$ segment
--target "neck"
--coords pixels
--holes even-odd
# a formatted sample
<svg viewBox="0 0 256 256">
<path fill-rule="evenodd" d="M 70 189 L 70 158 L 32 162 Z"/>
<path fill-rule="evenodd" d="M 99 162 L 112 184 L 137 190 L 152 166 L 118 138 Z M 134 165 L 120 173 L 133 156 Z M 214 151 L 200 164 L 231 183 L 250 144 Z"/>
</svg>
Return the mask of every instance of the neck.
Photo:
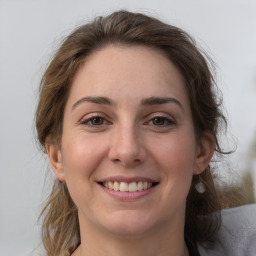
<svg viewBox="0 0 256 256">
<path fill-rule="evenodd" d="M 129 255 L 138 256 L 167 256 L 189 256 L 188 250 L 186 244 L 184 240 L 184 228 L 176 228 L 172 229 L 168 226 L 169 227 L 162 226 L 157 229 L 146 234 L 134 235 L 119 235 L 109 232 L 102 230 L 88 228 L 88 222 L 87 225 L 83 225 L 83 223 L 80 219 L 81 240 L 81 244 L 74 254 L 71 256 L 103 256 L 107 255 L 116 256 L 131 256 Z M 180 229 L 180 233 L 176 231 Z M 85 229 L 82 227 L 86 227 Z"/>
</svg>

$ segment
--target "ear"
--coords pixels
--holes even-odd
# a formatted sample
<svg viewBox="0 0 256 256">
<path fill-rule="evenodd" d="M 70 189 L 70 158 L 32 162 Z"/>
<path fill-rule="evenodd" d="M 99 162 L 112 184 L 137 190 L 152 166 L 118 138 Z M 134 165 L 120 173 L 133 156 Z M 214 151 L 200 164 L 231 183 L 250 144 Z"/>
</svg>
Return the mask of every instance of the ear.
<svg viewBox="0 0 256 256">
<path fill-rule="evenodd" d="M 65 182 L 65 178 L 63 169 L 62 158 L 61 150 L 60 150 L 59 146 L 54 143 L 47 143 L 46 146 L 46 148 L 50 164 L 53 171 L 59 180 L 61 182 Z"/>
<path fill-rule="evenodd" d="M 193 173 L 196 175 L 201 174 L 206 168 L 210 162 L 212 158 L 215 148 L 215 140 L 212 134 L 208 133 L 204 133 L 199 144 L 198 144 L 196 152 L 196 157 L 195 162 L 194 169 Z"/>
</svg>

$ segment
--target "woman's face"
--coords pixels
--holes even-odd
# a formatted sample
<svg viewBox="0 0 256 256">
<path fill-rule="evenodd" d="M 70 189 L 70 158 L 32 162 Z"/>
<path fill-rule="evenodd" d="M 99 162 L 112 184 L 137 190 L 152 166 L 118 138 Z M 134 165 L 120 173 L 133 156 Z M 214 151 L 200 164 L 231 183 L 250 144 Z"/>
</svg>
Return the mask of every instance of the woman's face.
<svg viewBox="0 0 256 256">
<path fill-rule="evenodd" d="M 192 175 L 197 174 L 204 170 L 210 159 L 211 154 L 206 155 L 212 143 L 202 143 L 205 147 L 199 147 L 196 142 L 189 101 L 185 89 L 181 74 L 171 62 L 158 51 L 142 46 L 107 46 L 88 57 L 75 76 L 65 109 L 61 147 L 49 145 L 48 151 L 53 169 L 60 180 L 65 180 L 72 198 L 78 208 L 80 225 L 86 226 L 88 230 L 93 229 L 103 230 L 118 234 L 143 234 L 147 232 L 155 231 L 160 227 L 169 229 L 174 226 L 179 226 L 183 227 L 186 199 L 190 187 Z"/>
</svg>

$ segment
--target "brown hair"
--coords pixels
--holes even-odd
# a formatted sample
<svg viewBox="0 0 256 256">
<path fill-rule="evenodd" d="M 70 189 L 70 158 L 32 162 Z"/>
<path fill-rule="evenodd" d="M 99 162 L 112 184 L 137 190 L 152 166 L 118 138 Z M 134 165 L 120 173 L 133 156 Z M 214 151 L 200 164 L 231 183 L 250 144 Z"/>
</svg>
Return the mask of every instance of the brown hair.
<svg viewBox="0 0 256 256">
<path fill-rule="evenodd" d="M 36 125 L 39 141 L 44 149 L 46 144 L 52 141 L 60 143 L 62 130 L 63 113 L 73 78 L 82 62 L 86 61 L 86 56 L 97 50 L 109 44 L 134 45 L 143 45 L 160 50 L 179 69 L 183 76 L 190 101 L 196 136 L 199 142 L 203 132 L 209 132 L 215 139 L 215 153 L 222 154 L 218 139 L 219 124 L 226 121 L 220 109 L 220 105 L 216 99 L 216 87 L 208 59 L 204 53 L 198 49 L 194 40 L 184 31 L 176 27 L 164 23 L 156 19 L 142 14 L 119 11 L 105 17 L 99 17 L 87 24 L 80 27 L 67 37 L 50 63 L 42 79 L 40 89 L 40 97 L 36 114 Z M 80 244 L 80 239 L 77 210 L 69 194 L 66 185 L 55 181 L 49 198 L 41 214 L 43 221 L 42 229 L 43 241 L 48 256 L 70 255 Z M 221 208 L 221 198 L 215 187 L 210 164 L 203 173 L 193 177 L 190 191 L 187 200 L 185 228 L 185 239 L 188 246 L 192 251 L 197 242 L 206 241 L 218 228 L 220 224 L 220 215 L 216 214 L 212 217 L 213 212 L 219 212 Z M 199 194 L 194 186 L 200 181 L 206 186 L 206 193 Z M 207 222 L 200 216 L 209 215 Z"/>
</svg>

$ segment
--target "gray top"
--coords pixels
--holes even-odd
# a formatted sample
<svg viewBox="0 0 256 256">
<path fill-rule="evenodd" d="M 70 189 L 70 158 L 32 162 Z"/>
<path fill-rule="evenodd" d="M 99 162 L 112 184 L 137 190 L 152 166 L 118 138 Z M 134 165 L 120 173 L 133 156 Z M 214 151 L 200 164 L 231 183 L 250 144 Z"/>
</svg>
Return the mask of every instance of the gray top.
<svg viewBox="0 0 256 256">
<path fill-rule="evenodd" d="M 256 256 L 256 204 L 252 204 L 244 206 L 228 209 L 222 211 L 222 226 L 220 230 L 217 235 L 217 237 L 211 247 L 206 244 L 202 245 L 198 244 L 198 249 L 201 256 Z"/>
</svg>

